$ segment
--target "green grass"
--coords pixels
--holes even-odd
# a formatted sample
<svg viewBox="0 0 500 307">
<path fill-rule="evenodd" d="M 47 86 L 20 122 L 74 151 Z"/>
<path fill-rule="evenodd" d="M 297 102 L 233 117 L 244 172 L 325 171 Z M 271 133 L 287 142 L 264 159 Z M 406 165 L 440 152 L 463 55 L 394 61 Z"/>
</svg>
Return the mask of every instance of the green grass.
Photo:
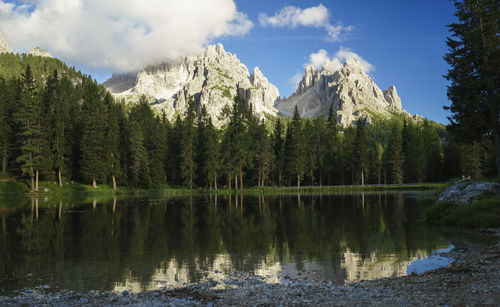
<svg viewBox="0 0 500 307">
<path fill-rule="evenodd" d="M 451 202 L 440 202 L 424 211 L 424 216 L 429 223 L 449 226 L 468 227 L 475 227 L 479 228 L 490 227 L 500 227 L 500 198 L 496 197 L 494 198 L 487 198 L 479 200 L 471 204 L 461 206 Z"/>
<path fill-rule="evenodd" d="M 27 186 L 23 183 L 18 181 L 0 181 L 0 194 L 23 194 L 29 192 L 29 190 Z"/>
<path fill-rule="evenodd" d="M 61 188 L 56 182 L 40 182 L 38 192 L 32 193 L 27 184 L 22 182 L 9 181 L 7 182 L 0 182 L 0 195 L 12 194 L 31 195 L 63 195 L 78 194 L 101 195 L 128 195 L 132 194 L 142 196 L 185 196 L 207 194 L 227 195 L 232 194 L 265 195 L 299 193 L 332 193 L 382 191 L 439 191 L 446 185 L 442 184 L 427 184 L 395 185 L 335 186 L 330 186 L 282 187 L 249 187 L 242 190 L 230 189 L 207 190 L 200 188 L 196 188 L 192 190 L 182 187 L 173 187 L 166 185 L 159 186 L 148 189 L 144 189 L 128 187 L 119 187 L 114 191 L 111 186 L 100 184 L 95 188 L 89 185 L 79 183 L 65 184 Z"/>
</svg>

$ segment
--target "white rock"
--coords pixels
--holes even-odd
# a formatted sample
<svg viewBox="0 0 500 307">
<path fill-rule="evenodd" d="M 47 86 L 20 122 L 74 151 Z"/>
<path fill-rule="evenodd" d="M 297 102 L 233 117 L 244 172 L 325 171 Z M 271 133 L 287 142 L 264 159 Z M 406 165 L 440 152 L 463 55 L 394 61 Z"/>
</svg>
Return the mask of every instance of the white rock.
<svg viewBox="0 0 500 307">
<path fill-rule="evenodd" d="M 3 36 L 1 32 L 0 33 L 0 54 L 3 53 L 13 53 L 13 51 L 8 45 Z"/>
<path fill-rule="evenodd" d="M 145 95 L 151 102 L 152 107 L 160 112 L 164 112 L 171 121 L 178 114 L 183 114 L 187 108 L 187 103 L 191 98 L 195 100 L 198 109 L 201 105 L 205 106 L 215 125 L 220 126 L 226 121 L 220 117 L 223 108 L 227 105 L 232 105 L 234 97 L 239 94 L 251 104 L 255 112 L 260 118 L 264 118 L 265 114 L 276 115 L 277 111 L 274 107 L 275 101 L 280 98 L 278 89 L 267 80 L 257 66 L 251 75 L 246 67 L 235 55 L 225 51 L 222 44 L 208 46 L 205 52 L 190 55 L 175 63 L 162 64 L 148 67 L 138 73 L 118 76 L 114 75 L 103 84 L 118 98 L 123 98 L 128 102 L 138 101 L 140 96 Z"/>
<path fill-rule="evenodd" d="M 277 102 L 276 107 L 282 114 L 292 116 L 295 106 L 297 106 L 300 115 L 304 117 L 316 117 L 322 115 L 326 117 L 331 106 L 336 114 L 338 123 L 345 127 L 351 125 L 361 117 L 365 117 L 369 122 L 374 115 L 382 117 L 390 117 L 393 112 L 408 114 L 402 107 L 400 98 L 394 85 L 383 92 L 364 71 L 359 61 L 353 58 L 347 61 L 340 70 L 334 72 L 324 69 L 318 70 L 312 66 L 306 66 L 304 76 L 300 82 L 295 93 L 290 97 Z"/>
<path fill-rule="evenodd" d="M 52 58 L 52 55 L 46 50 L 44 50 L 38 47 L 36 47 L 32 49 L 27 53 L 30 55 L 43 57 L 47 57 Z"/>
<path fill-rule="evenodd" d="M 500 184 L 493 182 L 487 182 L 482 181 L 478 182 L 465 182 L 454 184 L 445 189 L 441 194 L 437 202 L 447 201 L 451 201 L 461 205 L 468 204 L 473 202 L 479 199 L 484 193 L 488 193 L 497 196 L 495 197 L 500 197 Z"/>
</svg>

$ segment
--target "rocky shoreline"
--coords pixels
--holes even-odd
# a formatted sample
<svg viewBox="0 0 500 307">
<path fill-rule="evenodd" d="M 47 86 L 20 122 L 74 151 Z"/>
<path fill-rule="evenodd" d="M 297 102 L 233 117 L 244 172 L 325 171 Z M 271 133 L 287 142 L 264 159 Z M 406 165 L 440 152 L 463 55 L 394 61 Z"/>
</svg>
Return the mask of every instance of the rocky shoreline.
<svg viewBox="0 0 500 307">
<path fill-rule="evenodd" d="M 460 247 L 441 255 L 455 259 L 453 263 L 446 267 L 419 274 L 396 278 L 389 278 L 351 283 L 346 285 L 335 285 L 328 281 L 301 280 L 282 277 L 279 284 L 266 283 L 262 277 L 243 272 L 238 272 L 228 275 L 226 279 L 219 281 L 209 280 L 192 284 L 187 284 L 181 288 L 133 293 L 126 291 L 120 293 L 93 291 L 83 294 L 70 291 L 62 291 L 55 293 L 49 293 L 48 286 L 35 289 L 26 289 L 16 295 L 0 298 L 0 305 L 5 306 L 35 305 L 56 306 L 98 306 L 119 305 L 142 306 L 203 306 L 234 305 L 243 306 L 266 305 L 436 305 L 497 305 L 500 301 L 500 242 L 493 246 L 477 249 L 470 249 L 466 247 Z"/>
</svg>

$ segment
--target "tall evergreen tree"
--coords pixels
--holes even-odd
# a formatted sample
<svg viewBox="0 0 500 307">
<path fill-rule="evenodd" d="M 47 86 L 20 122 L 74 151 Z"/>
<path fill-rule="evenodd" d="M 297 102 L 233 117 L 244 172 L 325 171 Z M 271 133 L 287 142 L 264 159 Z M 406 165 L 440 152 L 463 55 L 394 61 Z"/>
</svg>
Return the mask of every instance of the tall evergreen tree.
<svg viewBox="0 0 500 307">
<path fill-rule="evenodd" d="M 261 187 L 265 186 L 265 183 L 271 169 L 272 157 L 272 150 L 271 145 L 267 131 L 264 120 L 257 128 L 255 135 L 255 153 L 254 157 L 255 161 L 254 164 L 256 168 L 258 176 L 258 186 Z"/>
<path fill-rule="evenodd" d="M 496 156 L 497 175 L 500 175 L 500 96 L 499 92 L 500 76 L 500 4 L 498 0 L 455 0 L 457 22 L 449 25 L 451 36 L 447 41 L 449 52 L 444 58 L 451 67 L 445 77 L 452 83 L 448 86 L 448 96 L 452 103 L 449 107 L 444 108 L 452 112 L 450 119 L 450 129 L 456 136 L 468 141 L 473 141 L 486 135 L 492 138 L 494 145 Z"/>
<path fill-rule="evenodd" d="M 83 181 L 92 182 L 93 186 L 97 187 L 97 181 L 106 182 L 106 155 L 103 144 L 106 142 L 105 128 L 106 120 L 106 109 L 102 99 L 104 90 L 94 81 L 89 77 L 83 79 L 83 101 L 82 136 L 80 144 L 81 155 L 80 164 L 80 170 Z"/>
<path fill-rule="evenodd" d="M 191 190 L 195 182 L 194 182 L 196 174 L 197 165 L 196 164 L 196 150 L 197 142 L 195 121 L 196 119 L 196 108 L 194 100 L 190 99 L 188 103 L 188 107 L 186 111 L 181 142 L 180 167 L 180 172 L 183 179 L 184 183 L 188 185 Z"/>
<path fill-rule="evenodd" d="M 278 117 L 275 124 L 273 133 L 272 138 L 273 142 L 272 142 L 274 158 L 274 164 L 273 162 L 274 168 L 275 178 L 275 182 L 278 186 L 282 186 L 282 182 L 284 163 L 284 150 L 283 127 L 281 122 L 280 117 Z"/>
<path fill-rule="evenodd" d="M 36 169 L 39 152 L 38 142 L 40 137 L 40 128 L 38 123 L 40 112 L 39 104 L 37 99 L 35 83 L 29 64 L 20 80 L 19 93 L 19 101 L 15 116 L 19 131 L 18 136 L 20 154 L 17 159 L 21 166 L 22 173 L 27 174 L 30 178 L 32 191 L 38 191 L 38 182 L 35 183 L 35 175 L 38 179 L 38 169 Z"/>
<path fill-rule="evenodd" d="M 337 183 L 341 183 L 343 175 L 342 164 L 343 166 L 342 157 L 342 151 L 339 133 L 339 129 L 336 116 L 333 111 L 333 106 L 331 106 L 329 110 L 327 121 L 327 127 L 326 136 L 327 140 L 326 157 L 326 161 L 325 166 L 328 173 L 328 184 L 331 185 Z"/>
<path fill-rule="evenodd" d="M 355 163 L 354 167 L 355 169 L 355 174 L 359 179 L 362 185 L 364 185 L 365 179 L 365 175 L 367 174 L 368 166 L 368 152 L 366 136 L 365 132 L 365 128 L 364 119 L 359 118 L 356 124 L 356 134 L 354 144 L 354 150 L 353 155 Z M 360 182 L 357 179 L 356 182 Z"/>
<path fill-rule="evenodd" d="M 137 122 L 132 122 L 131 126 L 129 144 L 130 157 L 131 165 L 130 163 L 131 181 L 132 185 L 144 188 L 149 188 L 151 185 L 150 171 L 149 166 L 148 155 L 146 150 L 143 144 L 144 139 L 142 135 L 142 130 L 140 126 Z"/>
<path fill-rule="evenodd" d="M 107 92 L 104 98 L 104 102 L 106 109 L 105 120 L 105 133 L 107 140 L 104 145 L 104 149 L 106 168 L 106 177 L 111 180 L 113 189 L 117 189 L 117 182 L 116 177 L 121 171 L 120 155 L 119 151 L 120 147 L 120 125 L 121 117 L 123 117 L 123 111 L 119 105 L 115 104 L 113 97 Z"/>
<path fill-rule="evenodd" d="M 299 113 L 297 107 L 295 107 L 294 114 L 288 130 L 287 135 L 285 147 L 285 167 L 287 170 L 289 175 L 289 179 L 292 180 L 295 178 L 297 186 L 299 187 L 304 174 L 305 168 L 305 150 L 303 134 L 302 121 Z"/>
<path fill-rule="evenodd" d="M 404 155 L 402 145 L 402 136 L 397 125 L 394 124 L 391 131 L 391 136 L 388 147 L 387 152 L 388 150 L 389 161 L 392 183 L 399 184 L 403 183 L 403 179 L 404 175 L 403 173 L 404 161 Z"/>
</svg>

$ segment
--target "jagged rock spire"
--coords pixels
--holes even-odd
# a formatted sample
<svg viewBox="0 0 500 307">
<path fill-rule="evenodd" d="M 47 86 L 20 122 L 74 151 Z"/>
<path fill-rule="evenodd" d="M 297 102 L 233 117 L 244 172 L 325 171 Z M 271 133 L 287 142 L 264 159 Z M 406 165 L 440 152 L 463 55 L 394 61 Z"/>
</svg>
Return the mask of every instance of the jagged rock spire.
<svg viewBox="0 0 500 307">
<path fill-rule="evenodd" d="M 0 33 L 0 53 L 13 53 L 13 51 L 8 45 L 3 36 L 1 32 Z"/>
</svg>

